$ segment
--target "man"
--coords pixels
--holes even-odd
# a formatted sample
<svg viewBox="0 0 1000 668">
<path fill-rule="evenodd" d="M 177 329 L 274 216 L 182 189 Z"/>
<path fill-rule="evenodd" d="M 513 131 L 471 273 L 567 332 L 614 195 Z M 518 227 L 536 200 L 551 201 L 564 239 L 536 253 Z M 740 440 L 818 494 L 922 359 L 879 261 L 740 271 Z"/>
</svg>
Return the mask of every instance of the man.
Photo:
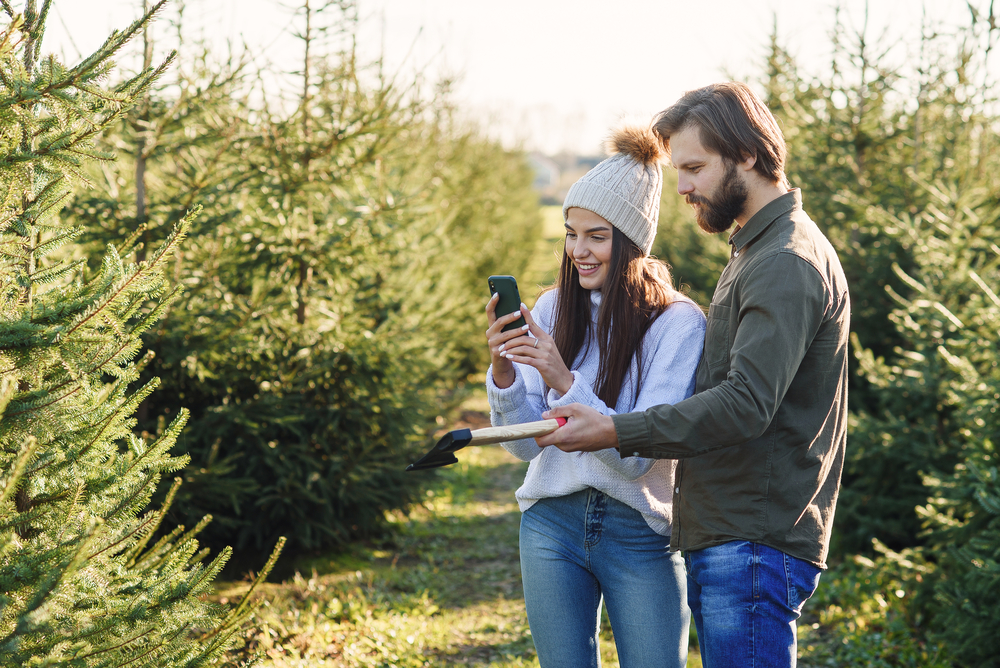
<svg viewBox="0 0 1000 668">
<path fill-rule="evenodd" d="M 847 359 L 850 305 L 845 276 L 832 246 L 803 210 L 800 191 L 789 189 L 784 173 L 785 143 L 773 116 L 747 85 L 725 82 L 690 92 L 658 116 L 655 126 L 678 173 L 678 191 L 693 206 L 700 227 L 716 234 L 737 225 L 730 237 L 731 259 L 721 275 L 709 311 L 705 347 L 696 378 L 696 394 L 680 403 L 609 417 L 577 404 L 551 410 L 543 417 L 568 417 L 568 424 L 537 442 L 567 451 L 591 451 L 616 447 L 621 457 L 678 458 L 671 550 L 683 550 L 688 571 L 689 603 L 697 626 L 703 661 L 707 668 L 796 665 L 795 621 L 817 585 L 827 555 L 846 444 Z"/>
</svg>

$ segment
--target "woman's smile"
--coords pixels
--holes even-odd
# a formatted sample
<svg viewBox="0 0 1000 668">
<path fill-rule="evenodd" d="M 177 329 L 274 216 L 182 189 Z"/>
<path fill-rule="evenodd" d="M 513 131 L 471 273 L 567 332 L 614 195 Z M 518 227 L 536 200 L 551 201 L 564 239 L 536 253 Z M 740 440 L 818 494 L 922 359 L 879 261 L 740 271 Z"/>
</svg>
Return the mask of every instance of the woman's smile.
<svg viewBox="0 0 1000 668">
<path fill-rule="evenodd" d="M 565 252 L 572 260 L 578 273 L 581 287 L 590 290 L 600 290 L 605 282 L 612 253 L 613 226 L 605 219 L 592 211 L 577 207 L 571 207 L 567 213 L 565 225 L 566 231 Z"/>
</svg>

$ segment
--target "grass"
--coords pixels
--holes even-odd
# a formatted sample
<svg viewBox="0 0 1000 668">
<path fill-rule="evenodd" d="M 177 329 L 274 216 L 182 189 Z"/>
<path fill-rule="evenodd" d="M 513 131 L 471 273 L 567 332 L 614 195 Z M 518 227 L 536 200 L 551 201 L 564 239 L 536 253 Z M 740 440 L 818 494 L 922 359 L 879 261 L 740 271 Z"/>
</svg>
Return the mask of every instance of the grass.
<svg viewBox="0 0 1000 668">
<path fill-rule="evenodd" d="M 264 602 L 257 616 L 258 628 L 249 634 L 247 653 L 260 652 L 264 657 L 263 666 L 278 668 L 488 666 L 497 668 L 538 666 L 523 606 L 517 540 L 520 515 L 513 493 L 522 480 L 527 466 L 497 447 L 469 448 L 460 454 L 460 463 L 443 470 L 438 482 L 417 508 L 391 516 L 393 534 L 381 544 L 356 545 L 347 553 L 297 563 L 298 573 L 289 581 L 264 585 Z M 602 665 L 618 667 L 611 629 L 605 617 L 602 629 Z M 239 598 L 245 583 L 221 584 L 217 596 L 227 601 Z M 694 668 L 702 664 L 695 653 L 688 665 Z"/>
<path fill-rule="evenodd" d="M 425 501 L 407 515 L 393 515 L 394 532 L 391 539 L 380 545 L 356 545 L 349 553 L 301 563 L 300 574 L 289 582 L 265 586 L 266 601 L 259 614 L 260 631 L 251 638 L 251 648 L 266 653 L 265 666 L 522 666 L 536 665 L 521 600 L 516 539 L 518 512 L 510 491 L 524 471 L 497 449 L 470 449 L 461 462 L 445 472 L 438 487 L 428 491 Z M 243 585 L 218 592 L 232 599 Z"/>
<path fill-rule="evenodd" d="M 263 585 L 264 602 L 256 618 L 257 628 L 249 631 L 246 654 L 263 654 L 263 666 L 276 668 L 489 666 L 498 668 L 538 666 L 523 606 L 517 543 L 519 513 L 513 495 L 527 467 L 497 447 L 463 449 L 459 463 L 445 469 L 424 500 L 408 513 L 391 515 L 393 533 L 381 543 L 356 545 L 346 552 L 296 563 L 297 573 L 290 581 Z M 850 665 L 939 668 L 950 666 L 942 647 L 928 642 L 907 612 L 908 588 L 893 565 L 858 557 L 825 573 L 798 626 L 800 667 L 807 668 Z M 603 666 L 618 667 L 612 633 L 605 617 L 600 637 Z M 247 586 L 243 583 L 221 584 L 216 596 L 224 601 L 236 600 Z M 702 666 L 693 631 L 688 668 Z M 465 408 L 481 407 L 483 397 L 475 397 Z M 475 411 L 463 414 L 476 420 Z"/>
</svg>

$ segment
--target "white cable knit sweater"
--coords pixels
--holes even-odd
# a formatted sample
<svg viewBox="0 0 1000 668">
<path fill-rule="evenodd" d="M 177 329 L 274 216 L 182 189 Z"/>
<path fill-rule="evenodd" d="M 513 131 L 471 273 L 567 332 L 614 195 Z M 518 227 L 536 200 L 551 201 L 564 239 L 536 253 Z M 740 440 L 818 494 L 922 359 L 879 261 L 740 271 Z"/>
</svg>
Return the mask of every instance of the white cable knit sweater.
<svg viewBox="0 0 1000 668">
<path fill-rule="evenodd" d="M 509 388 L 501 389 L 494 384 L 491 366 L 486 381 L 493 426 L 540 420 L 544 410 L 572 403 L 585 404 L 607 415 L 643 410 L 654 405 L 676 403 L 692 394 L 695 386 L 695 372 L 702 353 L 706 319 L 700 309 L 687 298 L 679 298 L 650 327 L 643 341 L 642 360 L 643 367 L 642 384 L 638 396 L 634 396 L 636 363 L 634 359 L 615 408 L 609 408 L 595 395 L 599 358 L 598 347 L 590 336 L 571 368 L 575 381 L 565 396 L 546 388 L 539 372 L 531 366 L 514 363 L 516 380 Z M 515 494 L 522 513 L 540 499 L 565 495 L 592 487 L 639 511 L 653 530 L 662 535 L 669 535 L 675 461 L 632 457 L 622 460 L 615 448 L 592 453 L 566 453 L 554 447 L 539 448 L 531 438 L 501 444 L 513 455 L 530 463 L 524 483 Z M 535 322 L 551 335 L 554 328 L 553 315 L 556 305 L 557 289 L 541 295 L 532 311 Z M 592 335 L 595 330 L 601 292 L 591 291 Z"/>
</svg>

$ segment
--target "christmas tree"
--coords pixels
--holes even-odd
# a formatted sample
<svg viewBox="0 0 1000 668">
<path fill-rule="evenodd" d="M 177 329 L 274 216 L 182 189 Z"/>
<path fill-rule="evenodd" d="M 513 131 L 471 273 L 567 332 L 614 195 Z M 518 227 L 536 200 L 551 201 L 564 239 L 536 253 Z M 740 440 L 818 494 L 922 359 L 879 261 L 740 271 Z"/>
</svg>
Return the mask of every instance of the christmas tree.
<svg viewBox="0 0 1000 668">
<path fill-rule="evenodd" d="M 3 666 L 194 666 L 222 664 L 250 610 L 250 594 L 232 610 L 211 602 L 204 595 L 230 555 L 226 549 L 209 561 L 195 537 L 208 518 L 187 532 L 183 527 L 153 540 L 178 482 L 161 509 L 145 510 L 162 475 L 182 468 L 187 460 L 169 453 L 187 418 L 183 411 L 153 438 L 138 437 L 133 431 L 136 406 L 156 388 L 156 380 L 135 387 L 144 362 L 140 336 L 157 320 L 174 297 L 161 267 L 175 252 L 195 211 L 190 212 L 158 247 L 143 251 L 144 260 L 136 262 L 139 234 L 108 246 L 98 270 L 88 270 L 88 259 L 73 242 L 80 232 L 59 219 L 60 208 L 89 160 L 110 161 L 114 156 L 96 149 L 99 133 L 120 119 L 169 65 L 172 58 L 114 86 L 106 84 L 114 56 L 163 7 L 163 0 L 123 32 L 114 32 L 97 51 L 72 67 L 39 52 L 51 0 L 28 0 L 21 15 L 5 0 L 0 1 L 9 22 L 0 34 L 0 297 L 0 641 Z"/>
</svg>

